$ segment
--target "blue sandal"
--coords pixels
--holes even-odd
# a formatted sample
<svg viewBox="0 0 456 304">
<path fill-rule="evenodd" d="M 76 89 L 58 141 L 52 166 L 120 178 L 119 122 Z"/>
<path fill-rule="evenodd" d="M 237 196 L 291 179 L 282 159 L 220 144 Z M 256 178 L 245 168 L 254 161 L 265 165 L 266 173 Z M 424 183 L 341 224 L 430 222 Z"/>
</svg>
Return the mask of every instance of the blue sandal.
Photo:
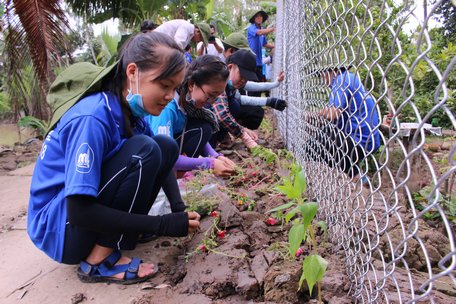
<svg viewBox="0 0 456 304">
<path fill-rule="evenodd" d="M 154 263 L 154 272 L 148 276 L 142 277 L 138 277 L 139 264 L 143 261 L 138 258 L 132 258 L 129 264 L 115 265 L 121 257 L 120 251 L 114 250 L 107 258 L 97 265 L 90 264 L 85 261 L 81 261 L 77 273 L 79 279 L 85 283 L 94 283 L 101 282 L 121 284 L 127 285 L 145 281 L 156 275 L 158 272 L 158 266 Z M 114 278 L 113 276 L 122 272 L 126 273 L 123 279 Z"/>
</svg>

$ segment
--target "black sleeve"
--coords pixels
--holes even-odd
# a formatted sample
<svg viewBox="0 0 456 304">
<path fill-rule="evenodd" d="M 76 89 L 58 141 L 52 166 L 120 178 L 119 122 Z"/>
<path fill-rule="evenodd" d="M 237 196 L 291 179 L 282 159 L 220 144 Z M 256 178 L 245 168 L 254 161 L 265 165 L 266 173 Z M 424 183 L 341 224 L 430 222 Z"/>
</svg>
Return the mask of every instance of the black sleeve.
<svg viewBox="0 0 456 304">
<path fill-rule="evenodd" d="M 153 216 L 124 212 L 98 203 L 97 199 L 93 197 L 82 195 L 70 196 L 66 198 L 67 206 L 67 215 L 69 223 L 76 226 L 95 231 L 105 233 L 123 233 L 127 232 L 138 233 L 149 233 L 161 236 L 167 236 L 180 237 L 188 235 L 188 214 L 185 212 L 179 212 L 158 216 Z"/>
<path fill-rule="evenodd" d="M 162 186 L 163 190 L 165 193 L 170 203 L 170 206 L 173 213 L 177 212 L 181 212 L 185 210 L 186 206 L 180 194 L 180 191 L 177 182 L 175 174 L 172 170 L 165 180 Z"/>
</svg>

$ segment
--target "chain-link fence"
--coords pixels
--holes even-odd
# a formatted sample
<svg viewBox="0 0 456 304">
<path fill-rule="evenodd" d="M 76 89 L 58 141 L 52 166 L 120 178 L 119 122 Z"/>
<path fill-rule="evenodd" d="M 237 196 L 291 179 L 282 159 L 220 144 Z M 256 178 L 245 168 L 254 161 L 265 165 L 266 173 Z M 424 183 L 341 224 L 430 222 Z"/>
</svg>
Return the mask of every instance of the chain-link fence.
<svg viewBox="0 0 456 304">
<path fill-rule="evenodd" d="M 289 105 L 285 112 L 277 114 L 279 129 L 287 146 L 302 163 L 308 178 L 310 198 L 319 202 L 319 216 L 327 222 L 329 236 L 336 250 L 344 250 L 346 271 L 350 279 L 350 294 L 358 303 L 452 303 L 456 297 L 456 251 L 454 233 L 456 217 L 455 181 L 456 169 L 455 120 L 456 74 L 456 42 L 450 28 L 445 29 L 444 10 L 453 10 L 449 1 L 407 1 L 369 0 L 333 1 L 277 0 L 274 69 L 286 71 L 286 80 L 274 94 L 285 98 Z"/>
</svg>

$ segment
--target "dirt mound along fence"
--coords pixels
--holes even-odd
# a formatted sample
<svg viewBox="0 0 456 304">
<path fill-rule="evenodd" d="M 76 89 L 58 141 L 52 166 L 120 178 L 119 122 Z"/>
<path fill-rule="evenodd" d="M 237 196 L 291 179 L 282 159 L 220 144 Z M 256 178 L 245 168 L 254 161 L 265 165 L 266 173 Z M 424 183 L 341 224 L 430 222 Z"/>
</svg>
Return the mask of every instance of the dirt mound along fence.
<svg viewBox="0 0 456 304">
<path fill-rule="evenodd" d="M 281 68 L 286 72 L 285 82 L 271 94 L 288 100 L 288 109 L 277 114 L 279 129 L 287 146 L 300 161 L 307 174 L 309 198 L 319 202 L 319 217 L 327 222 L 329 236 L 336 250 L 344 251 L 346 271 L 350 279 L 350 294 L 358 303 L 441 303 L 440 293 L 456 297 L 456 282 L 455 278 L 456 256 L 454 232 L 456 217 L 455 179 L 456 163 L 455 126 L 456 58 L 455 45 L 444 26 L 440 8 L 451 9 L 452 1 L 331 1 L 277 0 L 274 64 L 275 76 Z M 370 122 L 371 132 L 379 131 L 381 146 L 376 152 L 365 151 L 365 155 L 357 164 L 349 163 L 342 164 L 344 158 L 334 156 L 348 154 L 346 144 L 350 137 L 356 137 L 347 124 L 341 125 L 322 118 L 319 111 L 327 107 L 331 89 L 320 76 L 329 68 L 350 68 L 349 71 L 361 81 L 365 90 L 362 104 L 357 106 L 363 108 L 366 99 L 372 98 L 376 107 L 369 111 L 378 113 L 379 123 Z M 360 174 L 353 178 L 342 171 L 343 166 L 358 167 Z M 354 120 L 350 101 L 345 110 L 345 122 Z M 324 158 L 334 164 L 327 166 Z"/>
</svg>

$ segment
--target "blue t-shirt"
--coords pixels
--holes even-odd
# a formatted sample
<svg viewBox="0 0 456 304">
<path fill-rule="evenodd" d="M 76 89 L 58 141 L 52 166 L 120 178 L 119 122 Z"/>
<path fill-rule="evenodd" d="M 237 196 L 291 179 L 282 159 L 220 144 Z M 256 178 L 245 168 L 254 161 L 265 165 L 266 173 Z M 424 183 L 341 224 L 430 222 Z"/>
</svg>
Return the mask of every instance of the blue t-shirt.
<svg viewBox="0 0 456 304">
<path fill-rule="evenodd" d="M 336 79 L 332 83 L 329 101 L 329 105 L 342 110 L 342 114 L 338 121 L 338 128 L 342 130 L 349 135 L 358 143 L 365 148 L 366 152 L 374 152 L 380 147 L 380 135 L 378 130 L 379 124 L 379 116 L 373 99 L 366 91 L 360 80 L 352 73 L 345 72 L 338 75 Z"/>
<path fill-rule="evenodd" d="M 97 197 L 103 163 L 111 158 L 119 151 L 125 140 L 123 116 L 120 105 L 116 97 L 109 93 L 99 92 L 83 98 L 64 114 L 54 129 L 49 133 L 44 141 L 35 166 L 31 184 L 28 214 L 27 232 L 35 245 L 56 261 L 61 262 L 63 253 L 67 216 L 65 198 L 72 195 L 85 195 Z M 146 128 L 142 133 L 151 135 L 150 129 Z"/>
<path fill-rule="evenodd" d="M 256 57 L 256 65 L 258 66 L 262 66 L 262 49 L 265 44 L 267 44 L 267 40 L 265 35 L 257 35 L 257 31 L 261 29 L 262 28 L 258 28 L 255 24 L 252 24 L 248 27 L 247 32 L 247 37 L 250 49 L 255 53 Z"/>
<path fill-rule="evenodd" d="M 187 62 L 192 63 L 193 59 L 191 54 L 189 53 L 191 52 L 185 52 L 184 57 L 185 55 L 185 60 L 186 58 Z"/>
<path fill-rule="evenodd" d="M 175 137 L 175 135 L 181 134 L 187 121 L 187 117 L 186 116 L 179 107 L 178 103 L 175 97 L 163 110 L 159 116 L 148 115 L 145 119 L 152 131 L 154 135 L 162 134 L 167 135 L 173 138 Z"/>
</svg>

